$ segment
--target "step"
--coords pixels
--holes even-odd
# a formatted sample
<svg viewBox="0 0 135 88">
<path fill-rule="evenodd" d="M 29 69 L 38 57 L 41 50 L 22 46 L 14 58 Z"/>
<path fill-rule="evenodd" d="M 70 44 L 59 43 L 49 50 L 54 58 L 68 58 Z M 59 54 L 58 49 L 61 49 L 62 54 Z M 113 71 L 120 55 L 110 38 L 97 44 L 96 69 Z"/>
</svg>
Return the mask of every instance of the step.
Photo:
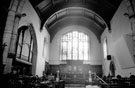
<svg viewBox="0 0 135 88">
<path fill-rule="evenodd" d="M 85 87 L 85 84 L 65 84 L 65 87 Z"/>
</svg>

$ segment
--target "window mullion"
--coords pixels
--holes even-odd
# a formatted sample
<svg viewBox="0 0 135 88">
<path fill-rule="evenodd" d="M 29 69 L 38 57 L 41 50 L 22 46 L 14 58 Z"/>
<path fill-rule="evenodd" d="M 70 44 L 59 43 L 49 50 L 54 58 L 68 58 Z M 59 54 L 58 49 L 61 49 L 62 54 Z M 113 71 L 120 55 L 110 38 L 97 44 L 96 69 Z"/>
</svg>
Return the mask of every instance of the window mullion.
<svg viewBox="0 0 135 88">
<path fill-rule="evenodd" d="M 66 41 L 66 61 L 68 58 L 68 41 Z"/>
<path fill-rule="evenodd" d="M 63 54 L 64 56 L 64 39 L 61 40 L 63 40 L 62 43 L 62 60 L 64 58 Z"/>
<path fill-rule="evenodd" d="M 84 39 L 83 41 L 83 61 L 84 59 Z"/>
<path fill-rule="evenodd" d="M 72 51 L 71 55 L 72 53 L 71 60 L 73 60 L 73 31 L 72 33 Z"/>
<path fill-rule="evenodd" d="M 60 49 L 61 47 L 60 54 L 61 55 L 60 59 L 63 60 L 63 35 L 61 38 L 61 42 Z"/>
<path fill-rule="evenodd" d="M 28 60 L 30 63 L 30 58 L 31 50 L 32 46 L 31 48 L 32 38 L 32 36 L 30 34 L 30 40 L 29 49 Z"/>
<path fill-rule="evenodd" d="M 67 59 L 69 59 L 69 34 L 68 32 L 67 39 Z"/>
<path fill-rule="evenodd" d="M 78 40 L 77 45 L 78 43 L 77 47 L 78 45 L 77 50 L 77 58 L 79 61 L 79 34 L 78 32 L 77 42 Z"/>
<path fill-rule="evenodd" d="M 21 60 L 22 51 L 23 47 L 24 39 L 25 30 L 22 30 L 22 41 L 21 46 L 20 55 L 19 56 Z"/>
</svg>

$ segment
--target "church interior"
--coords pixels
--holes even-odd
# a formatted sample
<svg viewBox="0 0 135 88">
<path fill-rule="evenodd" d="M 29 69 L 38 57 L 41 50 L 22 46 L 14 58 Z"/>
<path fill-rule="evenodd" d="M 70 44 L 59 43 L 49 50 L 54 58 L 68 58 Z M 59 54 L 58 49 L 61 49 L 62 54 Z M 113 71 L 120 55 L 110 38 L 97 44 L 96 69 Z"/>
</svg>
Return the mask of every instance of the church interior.
<svg viewBox="0 0 135 88">
<path fill-rule="evenodd" d="M 135 0 L 2 0 L 0 4 L 0 45 L 0 79 L 4 88 L 135 88 Z"/>
</svg>

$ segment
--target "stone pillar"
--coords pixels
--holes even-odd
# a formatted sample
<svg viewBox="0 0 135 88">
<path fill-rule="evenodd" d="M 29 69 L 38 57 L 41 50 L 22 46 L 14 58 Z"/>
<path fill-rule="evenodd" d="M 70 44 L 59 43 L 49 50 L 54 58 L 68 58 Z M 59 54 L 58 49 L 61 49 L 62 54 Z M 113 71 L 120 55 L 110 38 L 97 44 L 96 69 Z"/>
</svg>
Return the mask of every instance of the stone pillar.
<svg viewBox="0 0 135 88">
<path fill-rule="evenodd" d="M 128 12 L 124 14 L 126 15 L 124 16 L 128 16 L 130 21 L 132 34 L 133 39 L 135 40 L 135 0 L 125 0 L 125 2 L 127 9 Z M 134 41 L 133 48 L 133 55 L 135 58 L 135 43 Z"/>
<path fill-rule="evenodd" d="M 13 56 L 9 57 L 9 53 L 16 53 L 14 52 L 15 50 L 15 45 L 12 44 L 15 44 L 17 35 L 17 28 L 19 23 L 20 17 L 18 15 L 19 13 L 20 15 L 23 7 L 23 5 L 26 0 L 12 0 L 10 4 L 9 10 L 6 23 L 3 37 L 3 44 L 4 44 L 8 45 L 4 48 L 3 53 L 3 63 L 5 66 L 4 70 L 4 74 L 11 72 L 12 63 L 13 57 L 11 57 Z"/>
<path fill-rule="evenodd" d="M 17 35 L 19 22 L 21 17 L 25 16 L 27 14 L 24 15 L 22 12 L 21 14 L 23 6 L 26 0 L 20 0 L 19 5 L 15 14 L 14 25 L 12 31 L 11 42 L 10 42 L 9 55 L 8 53 L 9 57 L 14 58 L 12 57 L 16 57 L 15 56 L 16 48 L 15 50 L 16 47 Z"/>
</svg>

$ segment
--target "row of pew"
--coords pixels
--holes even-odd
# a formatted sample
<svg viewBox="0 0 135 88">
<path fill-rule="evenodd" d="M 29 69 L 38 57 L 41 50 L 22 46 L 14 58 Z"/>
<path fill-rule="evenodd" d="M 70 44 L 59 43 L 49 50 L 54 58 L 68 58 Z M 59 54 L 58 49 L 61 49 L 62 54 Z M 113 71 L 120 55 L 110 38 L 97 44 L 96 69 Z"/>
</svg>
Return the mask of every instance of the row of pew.
<svg viewBox="0 0 135 88">
<path fill-rule="evenodd" d="M 104 80 L 109 84 L 108 88 L 135 88 L 135 75 L 131 75 L 130 77 L 123 77 L 119 75 L 115 76 L 117 77 L 110 77 L 106 78 L 108 77 L 102 79 Z"/>
<path fill-rule="evenodd" d="M 11 74 L 7 74 L 0 77 L 1 82 L 1 86 L 4 86 L 4 88 L 65 88 L 65 81 L 63 80 L 57 80 L 54 75 L 50 74 L 52 75 L 47 75 L 40 77 L 39 78 L 36 74 L 35 76 L 31 75 L 23 75 Z M 115 77 L 107 77 L 99 78 L 99 77 L 95 75 L 93 80 L 91 81 L 93 82 L 85 81 L 85 85 L 87 86 L 88 85 L 98 85 L 102 88 L 135 88 L 135 75 L 131 75 L 130 77 L 122 77 L 119 75 L 118 75 Z"/>
<path fill-rule="evenodd" d="M 101 88 L 135 88 L 135 75 L 131 75 L 130 77 L 123 77 L 119 75 L 115 76 L 117 77 L 112 77 L 110 76 L 101 78 L 95 74 L 96 75 L 92 75 L 94 76 L 92 80 L 92 81 L 87 80 L 86 82 L 85 80 L 85 84 L 86 86 L 91 85 L 96 85 L 100 87 Z"/>
<path fill-rule="evenodd" d="M 65 84 L 63 80 L 56 81 L 56 78 L 55 80 L 54 76 L 49 75 L 49 76 L 38 77 L 36 74 L 36 76 L 32 76 L 31 74 L 31 76 L 25 75 L 13 75 L 10 74 L 6 75 L 2 75 L 4 76 L 0 77 L 0 79 L 2 82 L 1 81 L 1 86 L 4 86 L 4 88 L 64 88 L 65 86 Z"/>
</svg>

